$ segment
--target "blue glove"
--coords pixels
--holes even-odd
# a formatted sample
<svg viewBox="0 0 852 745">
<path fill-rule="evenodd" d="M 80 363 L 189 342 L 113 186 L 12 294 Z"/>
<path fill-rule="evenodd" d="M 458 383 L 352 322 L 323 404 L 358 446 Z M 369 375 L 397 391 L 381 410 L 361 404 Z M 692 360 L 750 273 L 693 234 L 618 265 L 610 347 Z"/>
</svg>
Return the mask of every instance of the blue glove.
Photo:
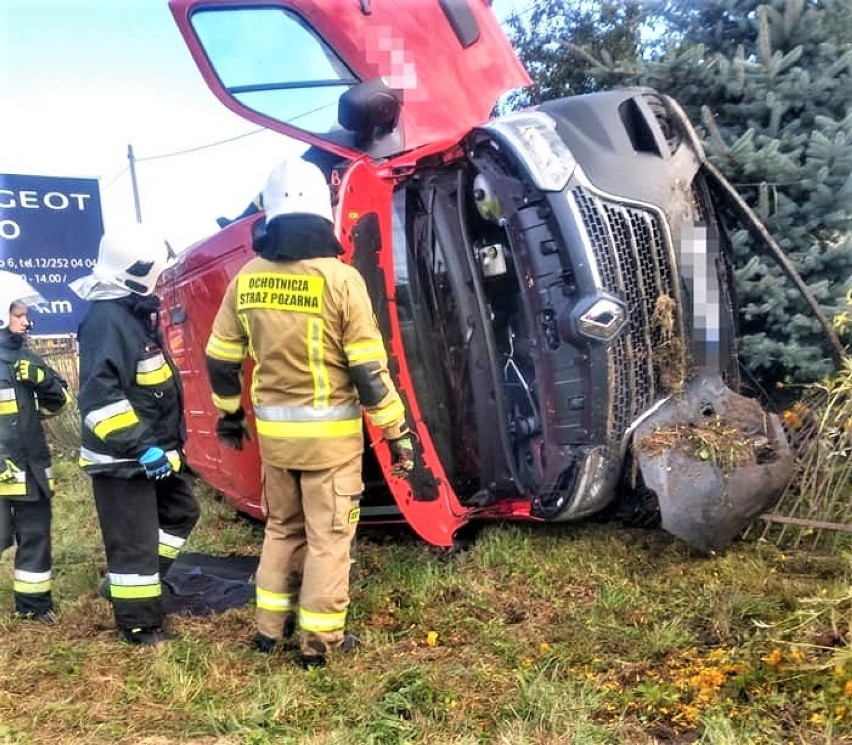
<svg viewBox="0 0 852 745">
<path fill-rule="evenodd" d="M 147 479 L 160 480 L 169 476 L 174 470 L 165 453 L 162 448 L 154 446 L 149 448 L 139 457 L 138 462 L 143 466 Z"/>
</svg>

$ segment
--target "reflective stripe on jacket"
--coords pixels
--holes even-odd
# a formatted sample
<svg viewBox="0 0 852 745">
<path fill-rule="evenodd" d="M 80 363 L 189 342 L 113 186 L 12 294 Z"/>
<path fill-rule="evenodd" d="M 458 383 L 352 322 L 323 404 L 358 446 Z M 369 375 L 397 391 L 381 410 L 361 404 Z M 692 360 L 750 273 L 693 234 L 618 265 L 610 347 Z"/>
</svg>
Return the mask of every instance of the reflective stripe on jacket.
<svg viewBox="0 0 852 745">
<path fill-rule="evenodd" d="M 257 257 L 244 266 L 227 287 L 206 348 L 214 405 L 223 412 L 235 412 L 240 404 L 242 362 L 249 355 L 256 361 L 250 388 L 263 460 L 284 468 L 322 469 L 340 465 L 363 450 L 361 405 L 373 422 L 389 438 L 397 437 L 405 423 L 405 410 L 388 372 L 386 353 L 363 278 L 357 270 L 335 258 L 322 257 L 295 261 L 270 261 Z"/>
</svg>

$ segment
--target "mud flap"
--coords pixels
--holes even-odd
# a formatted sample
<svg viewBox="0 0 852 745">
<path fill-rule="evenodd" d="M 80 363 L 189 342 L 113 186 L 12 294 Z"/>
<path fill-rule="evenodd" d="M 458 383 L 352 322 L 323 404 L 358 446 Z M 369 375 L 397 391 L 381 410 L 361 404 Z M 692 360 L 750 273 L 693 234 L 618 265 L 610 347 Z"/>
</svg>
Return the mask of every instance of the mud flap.
<svg viewBox="0 0 852 745">
<path fill-rule="evenodd" d="M 633 440 L 633 449 L 644 483 L 658 498 L 662 528 L 702 553 L 721 552 L 747 524 L 776 501 L 792 477 L 794 461 L 790 447 L 777 416 L 764 411 L 756 401 L 733 392 L 719 377 L 695 379 L 685 391 L 668 401 L 637 427 Z M 702 432 L 723 432 L 729 441 L 717 438 L 718 452 L 707 446 L 701 436 Z M 735 452 L 737 458 L 719 458 Z"/>
</svg>

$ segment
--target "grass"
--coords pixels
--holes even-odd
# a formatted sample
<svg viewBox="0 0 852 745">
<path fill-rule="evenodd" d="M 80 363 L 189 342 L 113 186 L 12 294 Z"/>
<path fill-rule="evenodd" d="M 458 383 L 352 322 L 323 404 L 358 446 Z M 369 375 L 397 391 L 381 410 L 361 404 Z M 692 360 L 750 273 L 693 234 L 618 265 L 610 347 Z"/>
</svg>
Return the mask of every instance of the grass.
<svg viewBox="0 0 852 745">
<path fill-rule="evenodd" d="M 0 743 L 102 743 L 259 745 L 265 743 L 412 745 L 420 743 L 517 745 L 655 743 L 852 743 L 852 652 L 846 645 L 852 614 L 849 554 L 786 553 L 764 542 L 737 543 L 723 556 L 703 560 L 661 532 L 598 524 L 554 526 L 498 525 L 488 526 L 470 550 L 451 556 L 431 549 L 404 531 L 361 530 L 349 625 L 364 641 L 358 653 L 333 659 L 329 668 L 307 673 L 296 667 L 290 650 L 266 658 L 249 649 L 254 613 L 248 606 L 206 618 L 173 618 L 178 640 L 157 649 L 136 649 L 116 642 L 110 608 L 95 592 L 105 564 L 88 482 L 72 464 L 59 461 L 54 533 L 58 624 L 48 627 L 13 618 L 9 553 L 0 562 Z M 262 532 L 202 488 L 203 517 L 186 549 L 221 554 L 257 554 Z"/>
<path fill-rule="evenodd" d="M 803 396 L 783 413 L 783 421 L 797 457 L 797 473 L 773 510 L 778 514 L 799 519 L 800 525 L 785 524 L 768 526 L 763 535 L 775 538 L 775 543 L 814 548 L 837 548 L 842 542 L 849 543 L 849 535 L 835 529 L 825 530 L 825 522 L 847 526 L 852 520 L 852 357 L 847 356 L 836 373 L 829 379 L 807 386 Z M 849 307 L 852 313 L 852 292 Z"/>
</svg>

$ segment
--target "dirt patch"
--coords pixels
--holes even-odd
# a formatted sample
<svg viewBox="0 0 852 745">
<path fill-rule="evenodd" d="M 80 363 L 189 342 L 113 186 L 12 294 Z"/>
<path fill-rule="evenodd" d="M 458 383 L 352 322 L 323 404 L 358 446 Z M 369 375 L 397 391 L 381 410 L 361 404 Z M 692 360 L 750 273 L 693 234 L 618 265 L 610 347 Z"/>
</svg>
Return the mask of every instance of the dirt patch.
<svg viewBox="0 0 852 745">
<path fill-rule="evenodd" d="M 739 467 L 764 463 L 771 459 L 773 453 L 766 415 L 757 401 L 742 397 L 736 397 L 721 401 L 717 409 L 708 406 L 697 421 L 687 421 L 658 426 L 635 442 L 635 450 L 652 455 L 659 455 L 671 449 L 678 449 L 702 461 L 711 461 L 727 474 Z"/>
</svg>

